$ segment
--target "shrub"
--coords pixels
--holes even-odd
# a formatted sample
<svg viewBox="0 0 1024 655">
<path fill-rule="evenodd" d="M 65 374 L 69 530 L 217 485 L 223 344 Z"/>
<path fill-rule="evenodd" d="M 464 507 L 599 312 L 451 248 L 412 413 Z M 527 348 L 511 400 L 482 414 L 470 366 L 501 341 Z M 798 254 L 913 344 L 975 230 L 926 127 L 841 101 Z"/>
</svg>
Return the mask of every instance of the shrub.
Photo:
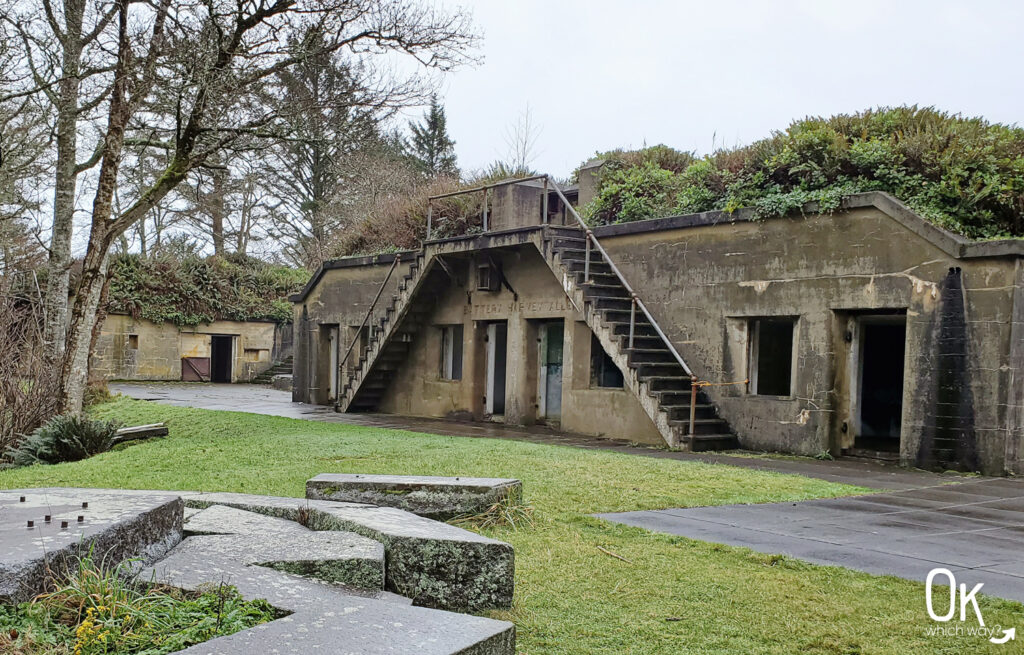
<svg viewBox="0 0 1024 655">
<path fill-rule="evenodd" d="M 30 434 L 16 447 L 9 450 L 7 454 L 15 466 L 26 466 L 39 463 L 44 464 L 53 464 L 81 460 L 109 450 L 121 424 L 116 421 L 93 419 L 81 414 L 68 414 L 56 416 Z"/>
<path fill-rule="evenodd" d="M 730 211 L 751 206 L 761 218 L 799 212 L 807 202 L 818 202 L 823 210 L 838 209 L 844 196 L 859 192 L 881 190 L 895 195 L 932 223 L 971 238 L 1024 237 L 1024 129 L 910 105 L 794 121 L 788 128 L 743 148 L 718 151 L 680 169 L 685 157 L 678 156 L 671 160 L 659 148 L 609 153 L 608 171 L 601 174 L 597 197 L 584 211 L 592 222 L 601 224 L 713 209 Z"/>
<path fill-rule="evenodd" d="M 190 326 L 221 320 L 269 320 L 291 322 L 292 309 L 287 296 L 300 290 L 309 278 L 309 273 L 304 270 L 270 264 L 248 256 L 236 254 L 206 257 L 193 254 L 181 256 L 173 251 L 146 257 L 134 254 L 124 254 L 114 257 L 111 261 L 108 312 L 128 314 L 160 323 L 168 322 L 180 326 Z"/>
</svg>

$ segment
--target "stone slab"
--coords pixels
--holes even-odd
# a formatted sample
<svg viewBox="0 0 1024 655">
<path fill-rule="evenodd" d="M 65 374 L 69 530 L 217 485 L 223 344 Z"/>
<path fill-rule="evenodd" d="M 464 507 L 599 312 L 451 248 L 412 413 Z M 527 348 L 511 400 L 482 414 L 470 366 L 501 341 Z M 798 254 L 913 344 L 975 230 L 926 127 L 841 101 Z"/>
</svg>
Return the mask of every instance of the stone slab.
<svg viewBox="0 0 1024 655">
<path fill-rule="evenodd" d="M 201 561 L 232 560 L 248 565 L 265 567 L 354 587 L 381 590 L 384 585 L 384 546 L 378 542 L 349 532 L 321 532 L 307 531 L 302 533 L 235 534 L 198 536 L 188 538 L 173 551 L 171 557 L 179 559 L 194 558 Z"/>
<path fill-rule="evenodd" d="M 310 533 L 309 529 L 294 521 L 274 517 L 220 505 L 215 505 L 205 509 L 188 508 L 184 525 L 185 536 L 243 534 L 252 535 Z"/>
<path fill-rule="evenodd" d="M 251 655 L 255 653 L 347 655 L 392 655 L 410 653 L 430 655 L 513 655 L 515 651 L 515 628 L 510 623 L 438 610 L 410 606 L 408 600 L 386 592 L 348 587 L 309 577 L 273 569 L 254 563 L 261 556 L 240 543 L 237 550 L 229 546 L 228 540 L 257 541 L 248 535 L 196 536 L 185 540 L 167 557 L 143 573 L 144 578 L 188 590 L 196 590 L 212 584 L 225 583 L 236 587 L 244 598 L 265 600 L 288 615 L 257 627 L 200 644 L 179 652 L 188 655 Z M 278 539 L 307 539 L 316 532 L 305 535 L 273 535 Z M 328 533 L 349 538 L 345 533 Z"/>
<path fill-rule="evenodd" d="M 119 562 L 131 558 L 152 561 L 165 554 L 182 539 L 183 502 L 177 495 L 168 493 L 98 489 L 38 488 L 34 489 L 0 491 L 0 602 L 16 603 L 26 601 L 43 591 L 51 572 L 61 572 L 76 565 L 77 559 L 92 550 L 94 561 Z M 30 520 L 34 522 L 31 530 L 27 526 Z M 60 527 L 66 520 L 67 528 Z"/>
<path fill-rule="evenodd" d="M 385 589 L 413 599 L 416 605 L 461 611 L 472 611 L 511 607 L 514 588 L 514 552 L 510 545 L 448 524 L 428 519 L 396 508 L 371 506 L 364 504 L 228 493 L 184 493 L 185 503 L 192 507 L 227 506 L 294 521 L 301 510 L 308 517 L 306 523 L 312 530 L 332 530 L 353 532 L 382 543 L 385 549 Z"/>
<path fill-rule="evenodd" d="M 522 495 L 522 483 L 516 479 L 461 477 L 417 476 L 333 473 L 323 473 L 307 481 L 306 497 L 311 499 L 366 503 L 378 506 L 396 507 L 422 516 L 441 520 L 482 513 L 496 503 L 508 499 L 518 503 Z"/>
</svg>

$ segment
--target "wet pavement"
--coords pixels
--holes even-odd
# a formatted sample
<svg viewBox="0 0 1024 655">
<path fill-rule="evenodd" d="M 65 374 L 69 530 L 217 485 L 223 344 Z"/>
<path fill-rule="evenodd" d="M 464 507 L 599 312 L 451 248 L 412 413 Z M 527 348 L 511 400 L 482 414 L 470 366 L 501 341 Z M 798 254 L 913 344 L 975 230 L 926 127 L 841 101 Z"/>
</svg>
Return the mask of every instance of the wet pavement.
<svg viewBox="0 0 1024 655">
<path fill-rule="evenodd" d="M 328 407 L 292 402 L 290 392 L 280 391 L 264 385 L 157 382 L 151 383 L 110 383 L 110 391 L 136 398 L 172 405 L 217 410 L 237 411 L 335 423 L 376 427 L 454 436 L 516 440 L 588 449 L 603 450 L 647 457 L 726 464 L 745 468 L 793 474 L 881 490 L 897 490 L 936 486 L 973 479 L 955 475 L 909 470 L 868 460 L 846 459 L 835 461 L 820 461 L 808 458 L 758 456 L 752 453 L 739 454 L 717 453 L 684 453 L 617 440 L 567 433 L 540 426 L 527 427 L 477 422 L 464 422 L 383 414 L 342 414 Z"/>
<path fill-rule="evenodd" d="M 887 574 L 924 582 L 932 568 L 945 567 L 969 588 L 984 582 L 983 593 L 1024 602 L 1024 479 L 988 478 L 950 485 L 855 497 L 799 502 L 672 509 L 599 515 L 606 520 L 699 540 L 746 547 L 765 553 L 780 553 L 814 563 L 841 566 L 877 574 Z M 938 577 L 939 583 L 949 584 L 945 577 Z"/>
</svg>

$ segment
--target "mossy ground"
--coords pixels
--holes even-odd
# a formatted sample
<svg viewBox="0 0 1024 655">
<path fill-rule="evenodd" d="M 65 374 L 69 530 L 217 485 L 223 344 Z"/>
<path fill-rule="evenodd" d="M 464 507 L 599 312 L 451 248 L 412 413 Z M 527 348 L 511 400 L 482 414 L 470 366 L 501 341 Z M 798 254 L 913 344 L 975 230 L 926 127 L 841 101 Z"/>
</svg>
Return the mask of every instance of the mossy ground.
<svg viewBox="0 0 1024 655">
<path fill-rule="evenodd" d="M 534 522 L 520 529 L 496 528 L 481 531 L 515 546 L 517 587 L 514 609 L 490 614 L 517 623 L 520 654 L 644 655 L 689 653 L 870 654 L 1018 652 L 1016 645 L 994 646 L 977 637 L 934 638 L 925 634 L 933 624 L 925 612 L 923 585 L 897 578 L 873 576 L 840 568 L 815 566 L 774 555 L 647 532 L 594 519 L 592 513 L 685 506 L 797 500 L 855 494 L 866 490 L 824 481 L 726 466 L 665 460 L 520 442 L 440 436 L 229 412 L 189 409 L 122 399 L 97 407 L 96 414 L 134 424 L 167 421 L 171 435 L 75 463 L 0 472 L 0 488 L 47 485 L 204 490 L 302 496 L 306 479 L 323 472 L 386 473 L 521 478 L 526 501 L 535 507 Z M 1024 625 L 1024 608 L 1017 603 L 987 598 L 981 604 L 988 625 Z M 628 559 L 629 563 L 605 554 L 599 547 Z"/>
</svg>

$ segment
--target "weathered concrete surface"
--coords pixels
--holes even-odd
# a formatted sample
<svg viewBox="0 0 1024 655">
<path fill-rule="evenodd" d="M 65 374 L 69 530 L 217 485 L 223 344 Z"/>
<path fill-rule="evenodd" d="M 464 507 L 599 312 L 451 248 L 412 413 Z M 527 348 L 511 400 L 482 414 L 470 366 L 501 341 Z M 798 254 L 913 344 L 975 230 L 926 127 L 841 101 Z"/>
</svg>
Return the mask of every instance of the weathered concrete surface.
<svg viewBox="0 0 1024 655">
<path fill-rule="evenodd" d="M 244 534 L 189 537 L 166 558 L 142 573 L 145 578 L 191 591 L 221 582 L 235 586 L 246 599 L 264 599 L 287 616 L 269 623 L 180 651 L 192 655 L 250 655 L 254 653 L 305 654 L 310 652 L 344 655 L 392 655 L 400 653 L 514 655 L 515 633 L 513 624 L 488 619 L 410 606 L 407 599 L 374 589 L 331 584 L 340 580 L 352 582 L 349 576 L 338 576 L 332 565 L 337 564 L 338 548 L 355 550 L 362 556 L 372 555 L 380 567 L 381 545 L 351 533 L 306 531 L 258 536 Z M 298 563 L 306 565 L 299 576 L 290 566 Z M 378 574 L 376 584 L 383 583 Z"/>
<path fill-rule="evenodd" d="M 270 382 L 273 389 L 291 392 L 293 388 L 293 374 L 280 374 L 278 375 L 274 375 Z"/>
<path fill-rule="evenodd" d="M 958 581 L 967 583 L 969 588 L 984 582 L 983 593 L 1024 602 L 1024 554 L 1019 537 L 1024 529 L 1024 480 L 990 479 L 959 484 L 848 498 L 754 505 L 686 508 L 599 515 L 606 520 L 706 541 L 741 546 L 768 553 L 781 553 L 815 563 L 858 569 L 875 574 L 888 574 L 924 582 L 930 569 L 944 567 L 954 572 Z"/>
<path fill-rule="evenodd" d="M 379 506 L 396 507 L 424 517 L 443 520 L 462 515 L 481 513 L 496 503 L 506 499 L 518 503 L 522 496 L 522 483 L 517 479 L 489 478 L 323 473 L 307 481 L 306 497 L 311 499 L 366 503 Z"/>
<path fill-rule="evenodd" d="M 203 535 L 221 535 L 238 534 L 251 535 L 309 533 L 309 529 L 294 521 L 259 514 L 221 505 L 215 505 L 205 509 L 193 508 L 186 508 L 186 517 L 183 530 L 186 536 Z"/>
<path fill-rule="evenodd" d="M 252 655 L 258 653 L 306 655 L 311 652 L 329 655 L 396 655 L 400 654 L 447 655 L 514 655 L 515 629 L 511 623 L 406 605 L 381 599 L 354 595 L 350 589 L 262 567 L 248 566 L 226 559 L 179 558 L 173 555 L 146 573 L 180 588 L 195 589 L 219 580 L 234 585 L 246 599 L 265 599 L 276 608 L 292 613 L 285 617 L 257 627 L 200 644 L 179 652 L 188 655 Z"/>
<path fill-rule="evenodd" d="M 305 532 L 270 532 L 259 534 L 232 534 L 196 536 L 185 539 L 160 566 L 171 566 L 183 560 L 205 561 L 230 560 L 249 566 L 260 566 L 354 587 L 381 590 L 384 584 L 384 547 L 380 543 L 353 533 L 332 531 L 320 532 L 306 530 Z"/>
<path fill-rule="evenodd" d="M 185 493 L 186 504 L 193 507 L 223 505 L 292 520 L 302 511 L 307 515 L 306 525 L 315 530 L 336 530 L 353 532 L 383 543 L 386 554 L 386 589 L 411 598 L 418 605 L 445 609 L 474 611 L 490 608 L 506 608 L 511 606 L 514 587 L 514 552 L 510 545 L 443 523 L 424 518 L 395 508 L 336 502 L 228 493 Z"/>
<path fill-rule="evenodd" d="M 60 573 L 76 565 L 76 559 L 90 552 L 96 562 L 117 562 L 137 557 L 145 561 L 152 561 L 162 556 L 182 539 L 183 501 L 172 493 L 91 489 L 40 488 L 34 489 L 0 491 L 0 602 L 24 602 L 43 591 L 52 573 Z M 35 522 L 31 529 L 26 526 L 29 520 Z"/>
</svg>

